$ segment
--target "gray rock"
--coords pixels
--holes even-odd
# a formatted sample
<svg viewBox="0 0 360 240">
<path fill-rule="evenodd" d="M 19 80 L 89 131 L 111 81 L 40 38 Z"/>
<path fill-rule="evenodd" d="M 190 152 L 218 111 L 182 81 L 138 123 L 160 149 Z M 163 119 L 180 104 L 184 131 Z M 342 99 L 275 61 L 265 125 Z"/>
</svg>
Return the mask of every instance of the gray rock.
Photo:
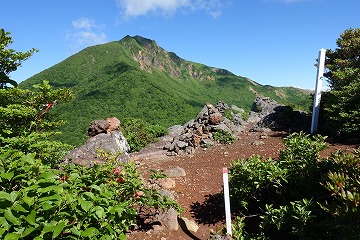
<svg viewBox="0 0 360 240">
<path fill-rule="evenodd" d="M 184 169 L 178 166 L 172 168 L 170 168 L 164 171 L 164 174 L 168 177 L 182 177 L 186 176 L 186 173 Z"/>
<path fill-rule="evenodd" d="M 202 147 L 207 148 L 211 146 L 215 145 L 215 141 L 211 139 L 207 138 L 209 139 L 202 139 L 201 144 Z"/>
<path fill-rule="evenodd" d="M 256 140 L 252 142 L 251 145 L 259 146 L 260 145 L 264 145 L 265 144 L 264 141 L 258 140 Z"/>
<path fill-rule="evenodd" d="M 160 179 L 156 179 L 155 183 L 160 187 L 158 188 L 165 189 L 171 189 L 175 187 L 176 185 L 176 183 L 174 179 L 170 178 L 158 178 Z"/>
<path fill-rule="evenodd" d="M 159 214 L 155 215 L 155 221 L 160 222 L 161 225 L 159 226 L 155 225 L 154 228 L 154 230 L 162 230 L 166 229 L 172 231 L 177 231 L 179 227 L 178 221 L 177 218 L 177 212 L 175 209 L 171 208 L 168 211 L 164 212 L 160 212 Z"/>
<path fill-rule="evenodd" d="M 184 217 L 180 217 L 179 219 L 179 223 L 182 228 L 192 232 L 196 232 L 195 233 L 198 231 L 199 227 L 194 221 L 187 219 L 189 218 Z"/>
<path fill-rule="evenodd" d="M 129 158 L 130 147 L 127 141 L 123 135 L 120 131 L 113 131 L 109 134 L 102 133 L 90 138 L 89 138 L 85 144 L 75 149 L 67 155 L 64 159 L 64 163 L 69 163 L 70 159 L 74 162 L 81 164 L 88 165 L 86 166 L 91 166 L 96 162 L 102 160 L 97 157 L 97 150 L 103 150 L 103 151 L 115 154 L 121 153 L 116 160 L 123 162 L 128 162 Z"/>
<path fill-rule="evenodd" d="M 230 132 L 232 132 L 230 128 L 223 122 L 217 125 L 213 126 L 212 125 L 213 130 L 222 130 Z"/>
<path fill-rule="evenodd" d="M 245 112 L 244 109 L 240 108 L 235 105 L 231 105 L 231 109 L 235 111 L 240 113 L 244 113 Z"/>
<path fill-rule="evenodd" d="M 180 140 L 176 142 L 176 146 L 180 149 L 185 149 L 188 145 L 188 143 L 184 141 L 180 141 Z"/>
<path fill-rule="evenodd" d="M 161 196 L 166 197 L 173 200 L 175 199 L 174 196 L 171 191 L 163 189 L 159 189 L 161 190 L 158 190 L 158 192 Z"/>
</svg>

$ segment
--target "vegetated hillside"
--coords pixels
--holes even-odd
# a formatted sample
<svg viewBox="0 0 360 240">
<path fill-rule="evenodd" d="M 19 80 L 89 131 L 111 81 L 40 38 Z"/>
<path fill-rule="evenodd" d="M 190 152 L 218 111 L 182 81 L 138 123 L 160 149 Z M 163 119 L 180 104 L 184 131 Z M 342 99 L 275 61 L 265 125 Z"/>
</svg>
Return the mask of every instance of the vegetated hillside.
<svg viewBox="0 0 360 240">
<path fill-rule="evenodd" d="M 121 120 L 127 117 L 133 117 L 142 119 L 152 124 L 157 124 L 167 127 L 177 124 L 182 124 L 196 116 L 206 102 L 215 104 L 220 100 L 250 110 L 252 103 L 258 94 L 269 97 L 280 103 L 300 106 L 305 110 L 310 103 L 309 92 L 300 89 L 285 87 L 262 86 L 246 78 L 235 75 L 228 71 L 185 60 L 179 57 L 174 53 L 168 52 L 157 45 L 155 41 L 138 36 L 133 37 L 127 36 L 121 40 L 89 47 L 59 63 L 33 76 L 20 84 L 20 88 L 28 88 L 47 79 L 54 87 L 70 87 L 76 95 L 76 100 L 67 104 L 60 104 L 53 108 L 50 114 L 55 114 L 61 119 L 67 120 L 68 124 L 61 129 L 64 135 L 59 138 L 64 142 L 75 145 L 81 144 L 86 138 L 85 134 L 89 123 L 93 120 L 115 116 Z"/>
</svg>

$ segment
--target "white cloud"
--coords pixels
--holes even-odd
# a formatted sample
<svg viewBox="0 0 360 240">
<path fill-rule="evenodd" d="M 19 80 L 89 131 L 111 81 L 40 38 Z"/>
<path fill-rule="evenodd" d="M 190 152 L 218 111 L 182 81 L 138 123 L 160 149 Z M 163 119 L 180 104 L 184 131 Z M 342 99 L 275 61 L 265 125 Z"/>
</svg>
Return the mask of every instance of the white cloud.
<svg viewBox="0 0 360 240">
<path fill-rule="evenodd" d="M 221 14 L 221 9 L 224 1 L 218 0 L 144 0 L 116 0 L 118 6 L 121 10 L 126 20 L 132 17 L 137 17 L 142 15 L 146 15 L 150 13 L 154 14 L 160 13 L 166 16 L 171 15 L 181 10 L 186 11 L 197 11 L 201 10 L 207 12 L 210 16 L 216 17 Z"/>
<path fill-rule="evenodd" d="M 72 51 L 77 51 L 83 48 L 94 45 L 99 44 L 105 43 L 107 40 L 107 35 L 103 32 L 104 24 L 97 24 L 92 20 L 88 18 L 79 18 L 79 19 L 72 21 L 73 30 L 70 33 L 66 34 L 66 39 L 69 41 Z"/>
<path fill-rule="evenodd" d="M 72 34 L 73 40 L 77 45 L 82 46 L 89 46 L 97 44 L 105 43 L 106 41 L 106 34 L 104 33 L 97 33 L 89 31 L 80 31 Z"/>
<path fill-rule="evenodd" d="M 95 23 L 91 19 L 85 18 L 80 18 L 77 20 L 72 21 L 72 24 L 75 29 L 82 29 L 91 30 L 91 28 L 96 27 Z"/>
</svg>

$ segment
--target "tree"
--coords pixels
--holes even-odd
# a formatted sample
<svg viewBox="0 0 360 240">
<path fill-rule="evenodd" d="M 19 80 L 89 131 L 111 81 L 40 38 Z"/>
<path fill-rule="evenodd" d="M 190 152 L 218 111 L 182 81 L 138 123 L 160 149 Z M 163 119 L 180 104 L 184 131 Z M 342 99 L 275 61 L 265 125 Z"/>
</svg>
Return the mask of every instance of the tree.
<svg viewBox="0 0 360 240">
<path fill-rule="evenodd" d="M 334 130 L 340 133 L 344 136 L 356 136 L 360 130 L 360 28 L 355 29 L 349 29 L 344 31 L 337 40 L 337 48 L 334 50 L 327 50 L 325 63 L 327 71 L 324 76 L 327 78 L 331 90 L 323 95 L 323 101 L 326 123 Z"/>
<path fill-rule="evenodd" d="M 64 121 L 55 121 L 50 110 L 57 102 L 68 102 L 74 98 L 74 94 L 68 88 L 57 89 L 53 89 L 46 80 L 41 84 L 35 85 L 36 91 L 25 90 L 17 88 L 9 88 L 5 85 L 10 84 L 16 87 L 17 83 L 9 78 L 8 74 L 16 70 L 24 60 L 28 59 L 37 50 L 33 48 L 26 52 L 17 52 L 13 49 L 9 49 L 8 46 L 13 43 L 10 33 L 5 31 L 4 29 L 0 29 L 0 127 L 0 154 L 9 150 L 19 150 L 25 153 L 30 153 L 37 152 L 37 157 L 45 161 L 51 161 L 54 163 L 59 160 L 65 152 L 72 146 L 53 141 L 49 137 L 57 133 L 53 131 L 56 127 L 63 125 Z"/>
<path fill-rule="evenodd" d="M 3 29 L 0 29 L 0 89 L 4 89 L 8 86 L 5 85 L 10 84 L 17 87 L 17 82 L 10 79 L 8 75 L 12 72 L 17 70 L 17 68 L 21 65 L 23 61 L 29 58 L 34 53 L 38 51 L 37 49 L 33 48 L 31 50 L 24 52 L 17 52 L 13 49 L 8 48 L 13 42 L 9 32 L 7 32 Z"/>
</svg>

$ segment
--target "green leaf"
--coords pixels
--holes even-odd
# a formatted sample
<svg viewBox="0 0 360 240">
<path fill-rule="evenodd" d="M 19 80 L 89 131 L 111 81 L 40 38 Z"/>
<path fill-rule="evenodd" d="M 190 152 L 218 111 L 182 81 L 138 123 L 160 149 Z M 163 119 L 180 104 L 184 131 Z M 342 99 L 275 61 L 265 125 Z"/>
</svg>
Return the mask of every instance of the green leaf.
<svg viewBox="0 0 360 240">
<path fill-rule="evenodd" d="M 29 224 L 34 225 L 36 224 L 35 219 L 36 215 L 36 211 L 34 210 L 32 210 L 28 216 L 24 217 L 24 220 L 28 222 Z"/>
<path fill-rule="evenodd" d="M 94 189 L 100 192 L 101 192 L 101 187 L 100 187 L 97 185 L 94 184 L 89 187 L 92 189 Z"/>
<path fill-rule="evenodd" d="M 84 195 L 91 199 L 92 200 L 96 199 L 95 198 L 94 194 L 91 192 L 84 192 L 83 195 Z"/>
<path fill-rule="evenodd" d="M 2 228 L 0 228 L 0 238 L 6 231 L 6 229 Z"/>
<path fill-rule="evenodd" d="M 0 199 L 4 199 L 10 201 L 11 201 L 10 194 L 6 192 L 2 191 L 0 191 Z"/>
<path fill-rule="evenodd" d="M 33 232 L 36 228 L 31 226 L 30 226 L 28 227 L 27 227 L 21 235 L 22 238 L 26 237 L 28 235 Z"/>
<path fill-rule="evenodd" d="M 21 219 L 15 217 L 12 212 L 10 208 L 7 208 L 4 212 L 4 216 L 6 219 L 7 220 L 13 224 L 16 225 L 20 225 L 22 221 L 21 220 Z"/>
<path fill-rule="evenodd" d="M 119 237 L 119 240 L 126 240 L 127 238 L 125 234 L 121 234 Z"/>
<path fill-rule="evenodd" d="M 19 195 L 20 193 L 16 191 L 12 191 L 10 194 L 10 200 L 11 202 L 15 202 L 15 201 Z"/>
<path fill-rule="evenodd" d="M 103 218 L 105 217 L 105 213 L 104 208 L 100 206 L 95 206 L 97 207 L 94 207 L 93 211 L 95 211 L 96 216 L 99 218 Z"/>
<path fill-rule="evenodd" d="M 54 202 L 49 201 L 45 201 L 41 203 L 41 207 L 46 211 L 54 207 L 52 203 Z"/>
<path fill-rule="evenodd" d="M 52 237 L 53 239 L 55 238 L 61 233 L 65 226 L 65 222 L 64 221 L 60 221 L 56 226 L 54 229 Z"/>
<path fill-rule="evenodd" d="M 20 237 L 20 235 L 16 233 L 10 233 L 6 235 L 4 239 L 5 240 L 18 240 Z"/>
<path fill-rule="evenodd" d="M 45 172 L 39 175 L 41 176 L 37 177 L 40 179 L 44 179 L 47 180 L 59 178 L 58 177 L 54 172 L 48 171 L 50 172 Z"/>
<path fill-rule="evenodd" d="M 44 227 L 41 233 L 41 236 L 45 236 L 43 235 L 49 232 L 54 232 L 54 230 L 56 226 L 54 225 L 47 225 L 49 226 L 44 226 Z"/>
<path fill-rule="evenodd" d="M 34 197 L 31 197 L 25 196 L 24 195 L 23 200 L 28 206 L 32 206 L 33 205 L 35 200 L 34 201 Z"/>
<path fill-rule="evenodd" d="M 9 223 L 6 221 L 5 217 L 0 217 L 0 224 L 3 228 L 7 230 L 11 227 Z"/>
<path fill-rule="evenodd" d="M 25 213 L 30 212 L 24 208 L 21 204 L 16 204 L 12 209 L 19 212 L 24 212 Z"/>
<path fill-rule="evenodd" d="M 39 198 L 39 202 L 49 201 L 53 200 L 60 201 L 62 200 L 61 196 L 59 194 L 55 194 L 53 195 L 52 195 L 44 197 Z"/>
<path fill-rule="evenodd" d="M 83 237 L 88 237 L 90 238 L 95 236 L 99 234 L 98 228 L 97 230 L 95 227 L 90 227 L 92 228 L 87 228 L 86 230 L 82 231 L 80 235 Z"/>
<path fill-rule="evenodd" d="M 91 201 L 86 201 L 80 198 L 79 199 L 79 203 L 82 209 L 87 212 L 90 210 L 93 205 L 93 202 Z"/>
<path fill-rule="evenodd" d="M 0 173 L 0 180 L 2 178 L 6 179 L 10 181 L 14 175 L 14 172 L 7 172 L 3 173 Z"/>
<path fill-rule="evenodd" d="M 23 155 L 22 160 L 25 161 L 26 163 L 30 163 L 28 164 L 32 165 L 36 162 L 35 161 L 32 155 L 30 154 L 28 154 L 24 156 Z"/>
<path fill-rule="evenodd" d="M 34 190 L 38 189 L 39 187 L 39 185 L 35 184 L 34 184 L 30 186 L 24 189 L 24 190 L 28 192 Z"/>
<path fill-rule="evenodd" d="M 56 192 L 56 193 L 64 191 L 62 190 L 64 189 L 60 186 L 56 185 L 52 185 L 44 188 L 40 188 L 39 191 L 41 193 L 49 192 L 52 191 Z"/>
</svg>

